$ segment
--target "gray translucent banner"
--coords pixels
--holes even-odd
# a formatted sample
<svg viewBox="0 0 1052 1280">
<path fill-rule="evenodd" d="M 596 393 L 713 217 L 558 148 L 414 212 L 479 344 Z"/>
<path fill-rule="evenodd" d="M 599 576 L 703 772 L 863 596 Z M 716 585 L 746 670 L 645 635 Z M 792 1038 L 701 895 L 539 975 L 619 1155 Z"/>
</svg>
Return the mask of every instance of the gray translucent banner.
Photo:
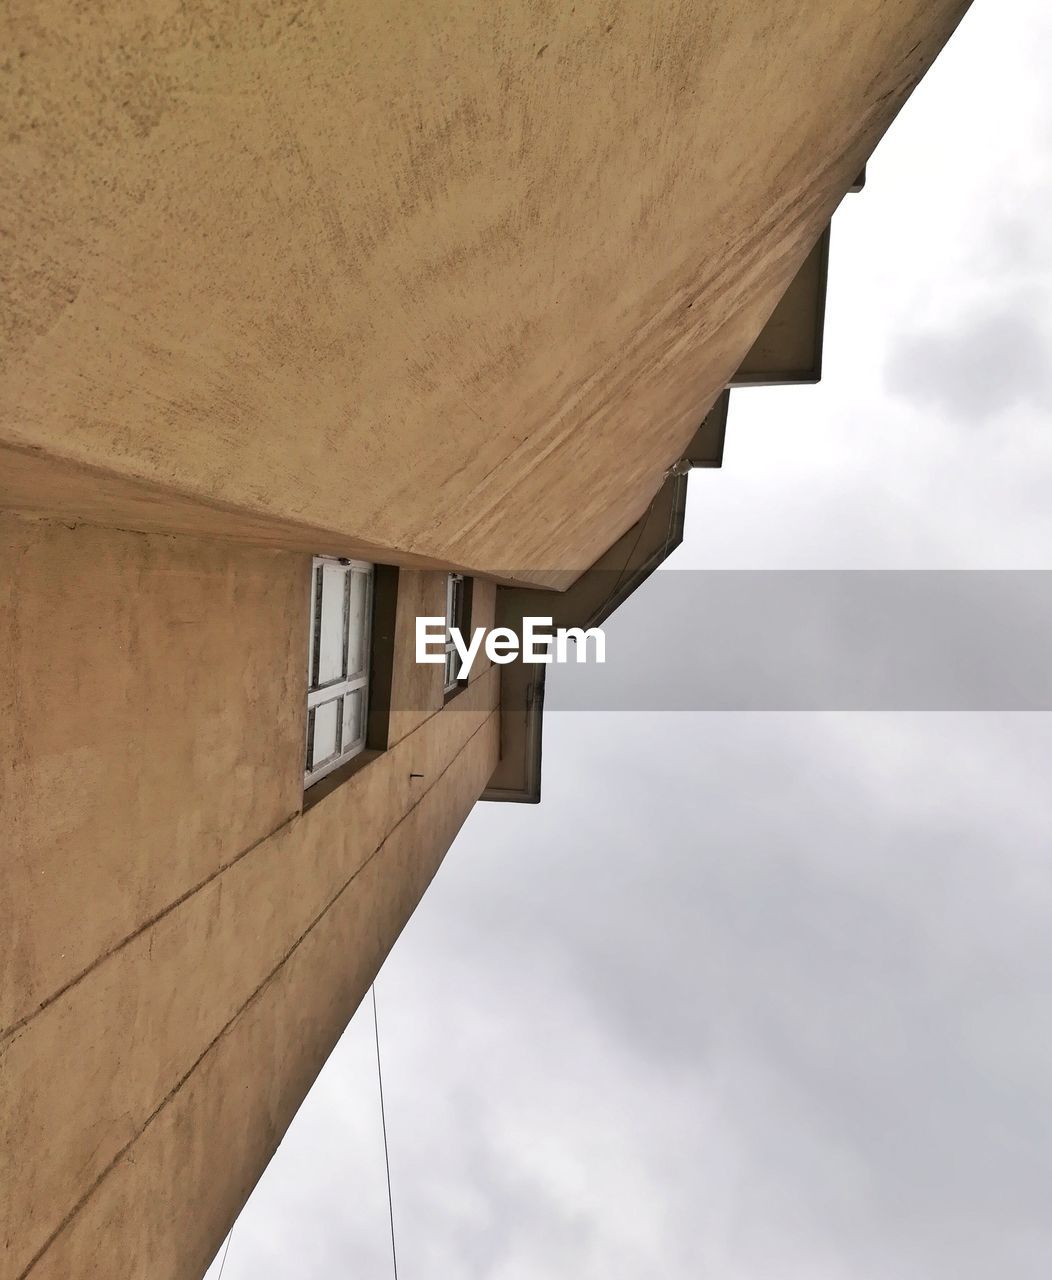
<svg viewBox="0 0 1052 1280">
<path fill-rule="evenodd" d="M 548 666 L 544 705 L 551 710 L 807 710 L 1035 711 L 1052 709 L 1052 571 L 664 571 L 653 574 L 605 623 L 606 662 Z"/>
</svg>

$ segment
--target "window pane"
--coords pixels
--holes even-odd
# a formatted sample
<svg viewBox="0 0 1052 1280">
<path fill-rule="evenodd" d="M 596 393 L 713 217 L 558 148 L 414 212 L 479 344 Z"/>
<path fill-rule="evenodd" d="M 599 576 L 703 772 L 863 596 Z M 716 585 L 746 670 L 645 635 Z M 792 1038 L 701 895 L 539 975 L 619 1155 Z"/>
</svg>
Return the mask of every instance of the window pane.
<svg viewBox="0 0 1052 1280">
<path fill-rule="evenodd" d="M 369 606 L 369 575 L 361 571 L 352 571 L 350 575 L 350 596 L 347 675 L 351 677 L 362 674 L 367 667 L 369 652 L 368 642 L 370 629 Z"/>
<path fill-rule="evenodd" d="M 338 754 L 340 750 L 340 722 L 341 700 L 336 699 L 319 706 L 308 713 L 308 768 L 312 770 L 317 768 L 327 760 Z"/>
<path fill-rule="evenodd" d="M 455 577 L 453 584 L 453 597 L 451 618 L 454 626 L 462 629 L 463 623 L 463 579 L 459 577 Z"/>
<path fill-rule="evenodd" d="M 346 695 L 344 699 L 344 718 L 343 749 L 348 750 L 364 741 L 365 733 L 365 698 L 363 689 L 357 689 Z"/>
<path fill-rule="evenodd" d="M 448 574 L 447 581 L 446 621 L 447 629 L 453 626 L 463 629 L 464 621 L 463 616 L 464 582 L 462 575 L 456 574 Z"/>
<path fill-rule="evenodd" d="M 447 690 L 457 683 L 457 673 L 459 669 L 459 655 L 454 651 L 447 651 L 445 665 L 445 686 Z"/>
<path fill-rule="evenodd" d="M 321 605 L 316 604 L 316 646 L 317 660 L 314 683 L 315 687 L 342 678 L 344 674 L 345 648 L 346 570 L 342 565 L 325 563 L 321 570 Z"/>
</svg>

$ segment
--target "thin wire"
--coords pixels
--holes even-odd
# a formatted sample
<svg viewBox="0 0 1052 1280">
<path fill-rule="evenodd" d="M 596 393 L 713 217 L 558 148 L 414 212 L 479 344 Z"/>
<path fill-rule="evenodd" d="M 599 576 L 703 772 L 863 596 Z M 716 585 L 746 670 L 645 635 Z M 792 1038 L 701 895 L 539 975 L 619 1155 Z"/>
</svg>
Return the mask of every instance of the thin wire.
<svg viewBox="0 0 1052 1280">
<path fill-rule="evenodd" d="M 223 1271 L 224 1271 L 233 1233 L 234 1227 L 232 1226 L 228 1235 L 219 1272 L 216 1280 L 222 1280 Z"/>
<path fill-rule="evenodd" d="M 618 589 L 633 559 L 661 491 L 660 488 L 652 499 L 646 511 L 640 521 L 640 528 L 618 576 L 608 600 L 614 600 Z M 666 534 L 660 564 L 667 559 L 674 528 L 676 509 L 674 501 L 670 508 L 668 528 Z"/>
<path fill-rule="evenodd" d="M 391 1243 L 394 1280 L 398 1280 L 397 1264 L 390 1165 L 382 1079 L 375 983 L 371 988 L 379 1091 L 386 1171 Z"/>
<path fill-rule="evenodd" d="M 667 560 L 669 553 L 669 547 L 672 539 L 675 521 L 676 509 L 674 501 L 670 509 L 669 520 L 661 561 L 662 565 Z"/>
<path fill-rule="evenodd" d="M 627 555 L 609 598 L 613 599 L 616 595 L 617 591 L 634 556 L 660 493 L 660 489 L 655 494 L 640 521 L 640 526 L 632 546 Z"/>
</svg>

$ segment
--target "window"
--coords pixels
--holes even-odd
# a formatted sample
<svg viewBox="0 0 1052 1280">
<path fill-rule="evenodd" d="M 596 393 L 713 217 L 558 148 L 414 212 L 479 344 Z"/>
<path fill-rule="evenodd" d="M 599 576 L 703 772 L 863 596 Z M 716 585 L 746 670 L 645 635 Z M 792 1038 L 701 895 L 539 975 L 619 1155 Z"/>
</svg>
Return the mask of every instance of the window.
<svg viewBox="0 0 1052 1280">
<path fill-rule="evenodd" d="M 460 660 L 452 639 L 451 629 L 456 627 L 466 639 L 469 626 L 471 580 L 458 573 L 450 573 L 447 578 L 444 689 L 447 696 L 455 692 L 467 682 L 458 678 Z"/>
<path fill-rule="evenodd" d="M 305 785 L 310 785 L 364 749 L 366 742 L 374 569 L 369 563 L 318 557 L 313 561 L 307 706 L 307 728 Z"/>
</svg>

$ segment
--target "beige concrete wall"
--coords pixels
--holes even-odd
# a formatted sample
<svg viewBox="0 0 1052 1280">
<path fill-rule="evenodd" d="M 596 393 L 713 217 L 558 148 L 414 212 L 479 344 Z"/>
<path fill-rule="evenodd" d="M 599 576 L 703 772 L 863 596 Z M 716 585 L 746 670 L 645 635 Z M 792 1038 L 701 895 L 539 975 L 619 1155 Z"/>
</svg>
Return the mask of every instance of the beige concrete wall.
<svg viewBox="0 0 1052 1280">
<path fill-rule="evenodd" d="M 0 754 L 6 827 L 1 910 L 5 964 L 0 967 L 0 1031 L 18 1023 L 170 904 L 235 856 L 288 821 L 302 803 L 304 624 L 309 588 L 309 558 L 285 553 L 240 549 L 186 539 L 143 536 L 0 517 Z"/>
<path fill-rule="evenodd" d="M 393 735 L 393 745 L 304 809 L 302 783 L 309 558 L 197 541 L 7 519 L 0 521 L 4 677 L 0 723 L 5 843 L 0 918 L 5 983 L 0 1055 L 0 1276 L 197 1280 L 492 771 L 499 748 L 496 670 L 481 670 L 465 692 L 443 707 L 439 666 L 428 669 L 437 686 Z M 395 677 L 405 682 L 412 659 L 409 604 L 441 596 L 443 574 L 403 572 Z"/>
<path fill-rule="evenodd" d="M 576 5 L 468 0 L 423 8 L 409 0 L 278 0 L 266 6 L 49 0 L 5 6 L 0 42 L 10 52 L 0 84 L 0 216 L 7 233 L 0 241 L 0 444 L 103 469 L 133 486 L 109 489 L 110 523 L 185 516 L 188 498 L 237 531 L 270 517 L 287 530 L 324 529 L 329 550 L 392 547 L 392 554 L 517 575 L 588 566 L 636 519 L 746 351 L 872 149 L 967 7 L 965 0 L 807 0 L 789 5 L 728 0 L 577 0 Z M 0 501 L 48 505 L 47 488 L 3 490 Z"/>
</svg>

